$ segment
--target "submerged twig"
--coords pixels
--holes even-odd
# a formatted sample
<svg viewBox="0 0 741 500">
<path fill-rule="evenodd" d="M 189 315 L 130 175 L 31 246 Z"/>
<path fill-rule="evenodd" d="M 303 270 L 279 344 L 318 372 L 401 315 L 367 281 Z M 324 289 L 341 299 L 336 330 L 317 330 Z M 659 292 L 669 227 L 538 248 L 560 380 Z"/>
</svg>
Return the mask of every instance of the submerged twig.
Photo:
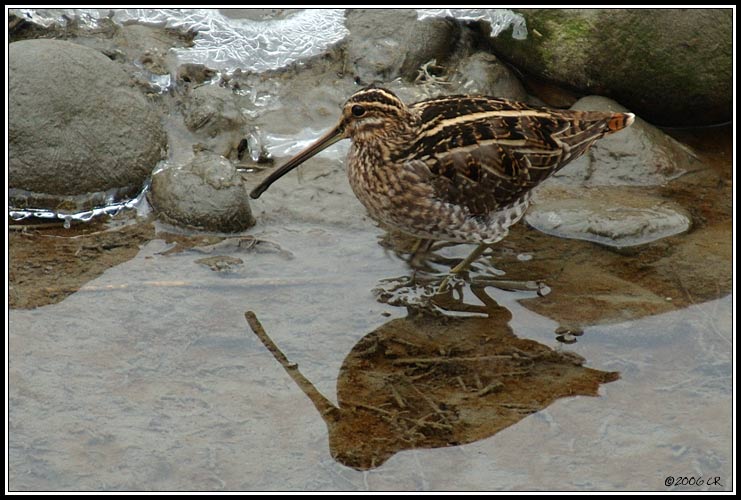
<svg viewBox="0 0 741 500">
<path fill-rule="evenodd" d="M 325 418 L 330 415 L 336 420 L 339 416 L 339 409 L 316 389 L 312 383 L 300 372 L 296 363 L 292 363 L 270 338 L 257 318 L 254 312 L 248 310 L 244 315 L 253 332 L 299 387 L 312 402 L 325 420 L 329 426 L 330 422 Z"/>
<path fill-rule="evenodd" d="M 404 358 L 399 358 L 392 360 L 392 365 L 419 364 L 440 364 L 464 362 L 470 362 L 483 361 L 497 359 L 512 359 L 512 355 L 491 355 L 462 357 L 445 357 L 442 355 L 439 357 L 426 357 Z"/>
</svg>

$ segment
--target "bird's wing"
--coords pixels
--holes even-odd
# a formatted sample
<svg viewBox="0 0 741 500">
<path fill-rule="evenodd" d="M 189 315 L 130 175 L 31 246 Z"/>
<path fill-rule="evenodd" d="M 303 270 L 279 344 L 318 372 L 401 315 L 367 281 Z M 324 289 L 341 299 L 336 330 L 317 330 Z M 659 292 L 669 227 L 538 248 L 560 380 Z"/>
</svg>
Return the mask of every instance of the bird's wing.
<svg viewBox="0 0 741 500">
<path fill-rule="evenodd" d="M 530 107 L 522 103 L 492 98 L 468 98 L 457 96 L 428 100 L 411 106 L 422 116 L 417 139 L 402 154 L 407 162 L 423 161 L 430 171 L 430 180 L 439 199 L 466 207 L 474 215 L 486 214 L 512 204 L 571 160 L 581 155 L 598 139 L 629 124 L 633 115 L 601 112 L 587 112 Z"/>
</svg>

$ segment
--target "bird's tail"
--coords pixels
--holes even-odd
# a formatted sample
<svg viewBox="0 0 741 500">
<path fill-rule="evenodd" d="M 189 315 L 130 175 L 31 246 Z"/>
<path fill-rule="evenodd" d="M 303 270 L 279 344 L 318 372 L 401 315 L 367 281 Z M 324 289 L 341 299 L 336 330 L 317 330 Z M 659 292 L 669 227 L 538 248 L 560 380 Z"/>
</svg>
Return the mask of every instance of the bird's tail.
<svg viewBox="0 0 741 500">
<path fill-rule="evenodd" d="M 607 130 L 605 131 L 605 135 L 613 133 L 621 130 L 628 127 L 633 123 L 635 119 L 635 115 L 632 113 L 614 113 L 610 119 L 607 124 Z"/>
</svg>

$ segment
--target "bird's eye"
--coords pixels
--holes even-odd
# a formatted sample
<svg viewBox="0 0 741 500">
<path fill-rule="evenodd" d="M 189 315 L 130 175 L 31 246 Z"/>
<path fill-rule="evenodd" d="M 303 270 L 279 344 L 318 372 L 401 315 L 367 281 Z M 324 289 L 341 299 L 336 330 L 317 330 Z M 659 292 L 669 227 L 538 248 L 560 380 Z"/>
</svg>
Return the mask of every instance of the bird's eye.
<svg viewBox="0 0 741 500">
<path fill-rule="evenodd" d="M 366 111 L 364 107 L 360 105 L 354 105 L 351 109 L 352 114 L 357 117 L 363 116 L 364 115 Z"/>
</svg>

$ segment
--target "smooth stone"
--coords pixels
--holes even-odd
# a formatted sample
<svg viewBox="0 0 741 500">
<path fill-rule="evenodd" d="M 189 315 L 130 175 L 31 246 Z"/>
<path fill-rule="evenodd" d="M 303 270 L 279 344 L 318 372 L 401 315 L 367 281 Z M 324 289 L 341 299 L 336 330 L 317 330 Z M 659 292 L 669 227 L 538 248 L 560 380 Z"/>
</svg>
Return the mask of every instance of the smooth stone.
<svg viewBox="0 0 741 500">
<path fill-rule="evenodd" d="M 240 232 L 255 224 L 248 200 L 248 193 L 240 174 L 228 160 L 219 155 L 205 151 L 197 153 L 193 160 L 185 164 L 164 169 L 153 176 L 151 192 L 148 197 L 158 217 L 167 222 L 178 225 L 219 232 Z"/>
<path fill-rule="evenodd" d="M 9 45 L 9 151 L 8 172 L 10 204 L 16 208 L 33 208 L 72 211 L 85 210 L 135 195 L 142 187 L 155 166 L 164 156 L 167 145 L 167 137 L 156 111 L 140 92 L 130 86 L 130 78 L 118 63 L 112 61 L 98 51 L 65 41 L 37 39 L 16 42 Z"/>
<path fill-rule="evenodd" d="M 457 42 L 461 34 L 460 24 L 452 20 L 441 18 L 434 18 L 418 21 L 416 11 L 409 9 L 353 9 L 346 13 L 346 25 L 350 32 L 347 38 L 347 65 L 352 68 L 359 81 L 367 84 L 377 81 L 389 81 L 401 76 L 412 81 L 417 75 L 420 67 L 434 58 L 438 64 L 445 63 L 456 49 Z"/>
<path fill-rule="evenodd" d="M 691 217 L 687 211 L 677 204 L 655 196 L 644 193 L 640 188 L 616 187 L 570 188 L 561 186 L 544 186 L 536 192 L 533 202 L 525 217 L 525 221 L 534 228 L 547 234 L 565 238 L 586 240 L 616 248 L 640 245 L 685 232 L 691 227 Z"/>
</svg>

